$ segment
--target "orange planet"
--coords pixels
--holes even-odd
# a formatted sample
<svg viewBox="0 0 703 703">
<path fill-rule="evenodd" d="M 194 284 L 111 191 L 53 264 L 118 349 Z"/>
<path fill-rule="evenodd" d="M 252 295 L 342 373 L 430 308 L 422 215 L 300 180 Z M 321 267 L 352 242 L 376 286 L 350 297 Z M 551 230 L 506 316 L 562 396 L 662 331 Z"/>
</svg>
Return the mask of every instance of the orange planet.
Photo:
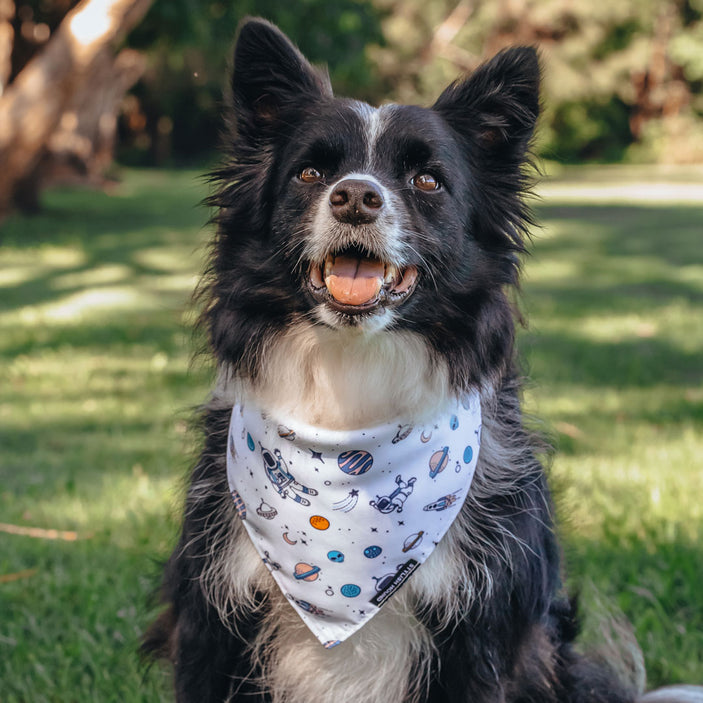
<svg viewBox="0 0 703 703">
<path fill-rule="evenodd" d="M 309 520 L 312 527 L 319 530 L 325 530 L 329 528 L 330 524 L 329 520 L 323 516 L 317 515 L 313 515 Z"/>
<path fill-rule="evenodd" d="M 294 576 L 296 580 L 315 581 L 318 577 L 320 571 L 320 567 L 302 562 L 300 562 L 295 565 Z"/>
</svg>

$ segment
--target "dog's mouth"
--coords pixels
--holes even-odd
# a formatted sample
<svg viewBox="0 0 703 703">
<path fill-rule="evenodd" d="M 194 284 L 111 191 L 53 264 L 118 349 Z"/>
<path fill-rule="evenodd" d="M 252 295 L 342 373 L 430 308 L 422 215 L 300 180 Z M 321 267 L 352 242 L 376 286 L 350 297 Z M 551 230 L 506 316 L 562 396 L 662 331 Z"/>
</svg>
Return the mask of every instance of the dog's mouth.
<svg viewBox="0 0 703 703">
<path fill-rule="evenodd" d="M 366 254 L 355 249 L 347 249 L 343 251 L 329 254 L 322 264 L 314 264 L 310 267 L 308 280 L 309 288 L 314 298 L 320 302 L 325 302 L 336 311 L 351 315 L 369 312 L 380 306 L 398 305 L 409 297 L 415 288 L 418 276 L 417 266 L 400 267 L 394 264 Z"/>
</svg>

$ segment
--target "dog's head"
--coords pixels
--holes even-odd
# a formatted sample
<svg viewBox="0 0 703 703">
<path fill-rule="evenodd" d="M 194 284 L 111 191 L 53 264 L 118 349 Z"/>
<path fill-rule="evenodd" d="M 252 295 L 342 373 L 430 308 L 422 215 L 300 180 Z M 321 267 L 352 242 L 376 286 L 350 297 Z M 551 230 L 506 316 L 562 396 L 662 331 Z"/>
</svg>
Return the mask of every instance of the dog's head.
<svg viewBox="0 0 703 703">
<path fill-rule="evenodd" d="M 314 68 L 278 29 L 263 20 L 248 20 L 240 27 L 230 88 L 229 162 L 216 173 L 219 189 L 211 202 L 218 207 L 218 235 L 208 315 L 212 341 L 219 358 L 255 371 L 256 340 L 283 329 L 298 318 L 333 328 L 353 328 L 368 334 L 407 328 L 425 336 L 437 353 L 462 356 L 457 365 L 474 378 L 505 362 L 512 346 L 512 320 L 503 287 L 515 283 L 527 216 L 521 197 L 527 182 L 522 170 L 539 110 L 539 65 L 533 48 L 507 49 L 464 80 L 450 85 L 431 108 L 388 104 L 376 109 L 362 102 L 334 97 L 326 74 Z"/>
</svg>

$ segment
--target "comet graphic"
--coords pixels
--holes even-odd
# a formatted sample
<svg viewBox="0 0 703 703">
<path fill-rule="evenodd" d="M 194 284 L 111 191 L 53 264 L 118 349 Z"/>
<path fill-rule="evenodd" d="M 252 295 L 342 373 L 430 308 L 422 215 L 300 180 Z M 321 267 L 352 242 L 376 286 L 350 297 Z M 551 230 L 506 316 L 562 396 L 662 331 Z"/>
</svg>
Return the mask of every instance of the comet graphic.
<svg viewBox="0 0 703 703">
<path fill-rule="evenodd" d="M 338 510 L 347 513 L 354 509 L 357 506 L 359 491 L 353 488 L 345 498 L 339 501 L 335 502 L 332 506 L 333 510 Z"/>
</svg>

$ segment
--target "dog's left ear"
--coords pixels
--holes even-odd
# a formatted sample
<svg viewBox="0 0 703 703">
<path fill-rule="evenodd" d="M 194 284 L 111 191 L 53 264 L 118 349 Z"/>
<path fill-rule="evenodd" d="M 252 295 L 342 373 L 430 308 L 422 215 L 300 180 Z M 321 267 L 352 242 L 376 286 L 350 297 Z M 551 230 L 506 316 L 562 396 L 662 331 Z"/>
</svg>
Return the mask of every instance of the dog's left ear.
<svg viewBox="0 0 703 703">
<path fill-rule="evenodd" d="M 539 113 L 540 66 L 536 49 L 529 47 L 505 49 L 479 68 L 465 80 L 452 83 L 440 96 L 432 108 L 442 115 L 453 128 L 463 136 L 469 137 L 491 157 L 519 161 L 523 159 L 530 142 Z"/>
<path fill-rule="evenodd" d="M 234 62 L 230 86 L 231 101 L 239 131 L 253 131 L 258 133 L 277 129 L 286 119 L 286 114 L 313 101 L 332 96 L 331 86 L 326 72 L 313 67 L 283 32 L 267 21 L 259 18 L 247 18 L 240 23 L 234 54 Z"/>
</svg>

